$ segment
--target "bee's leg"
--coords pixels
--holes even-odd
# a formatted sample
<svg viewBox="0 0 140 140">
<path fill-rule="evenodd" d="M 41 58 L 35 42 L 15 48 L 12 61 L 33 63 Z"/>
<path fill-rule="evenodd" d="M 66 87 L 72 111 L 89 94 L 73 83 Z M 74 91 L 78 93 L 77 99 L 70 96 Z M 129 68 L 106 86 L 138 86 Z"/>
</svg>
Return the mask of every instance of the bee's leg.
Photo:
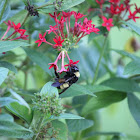
<svg viewBox="0 0 140 140">
<path fill-rule="evenodd" d="M 60 78 L 57 72 L 56 71 L 55 69 L 55 74 L 58 79 Z"/>
<path fill-rule="evenodd" d="M 59 95 L 66 91 L 69 87 L 68 87 L 64 89 L 59 93 Z"/>
</svg>

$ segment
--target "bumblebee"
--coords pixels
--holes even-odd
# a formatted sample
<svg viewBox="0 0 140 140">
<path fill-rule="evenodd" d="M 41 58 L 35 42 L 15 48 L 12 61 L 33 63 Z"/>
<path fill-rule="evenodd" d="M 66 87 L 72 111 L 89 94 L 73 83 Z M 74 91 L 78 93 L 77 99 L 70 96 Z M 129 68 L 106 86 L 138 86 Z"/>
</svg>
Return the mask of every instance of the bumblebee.
<svg viewBox="0 0 140 140">
<path fill-rule="evenodd" d="M 78 67 L 75 65 L 71 65 L 66 73 L 63 78 L 60 78 L 60 77 L 56 71 L 55 72 L 56 77 L 55 82 L 51 85 L 53 86 L 59 88 L 57 89 L 62 89 L 62 91 L 58 94 L 61 94 L 69 88 L 72 84 L 77 82 L 79 77 L 80 77 L 80 75 Z"/>
</svg>

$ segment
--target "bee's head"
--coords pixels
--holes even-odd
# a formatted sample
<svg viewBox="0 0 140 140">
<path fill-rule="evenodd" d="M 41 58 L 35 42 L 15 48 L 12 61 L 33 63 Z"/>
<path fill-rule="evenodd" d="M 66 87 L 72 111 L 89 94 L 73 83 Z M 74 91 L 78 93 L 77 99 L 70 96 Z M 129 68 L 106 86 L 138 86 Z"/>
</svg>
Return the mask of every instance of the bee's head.
<svg viewBox="0 0 140 140">
<path fill-rule="evenodd" d="M 79 72 L 79 68 L 75 65 L 71 65 L 71 71 L 74 72 Z"/>
</svg>

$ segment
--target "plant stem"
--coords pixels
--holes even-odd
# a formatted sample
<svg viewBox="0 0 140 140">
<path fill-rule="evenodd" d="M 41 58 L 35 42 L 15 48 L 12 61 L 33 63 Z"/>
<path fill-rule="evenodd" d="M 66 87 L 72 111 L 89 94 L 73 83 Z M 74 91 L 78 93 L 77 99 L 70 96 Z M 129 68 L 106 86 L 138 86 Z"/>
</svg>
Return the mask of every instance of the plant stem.
<svg viewBox="0 0 140 140">
<path fill-rule="evenodd" d="M 25 76 L 24 85 L 24 90 L 28 89 L 27 88 L 27 79 L 28 75 L 27 71 L 24 72 Z"/>
<path fill-rule="evenodd" d="M 5 2 L 3 8 L 1 12 L 0 19 L 1 22 L 2 18 L 2 17 L 4 13 L 8 0 L 5 0 Z"/>
<path fill-rule="evenodd" d="M 98 75 L 99 69 L 99 68 L 101 61 L 102 57 L 103 57 L 106 46 L 106 45 L 108 34 L 107 34 L 104 40 L 103 47 L 99 58 L 97 64 L 95 71 L 94 77 L 92 83 L 93 86 L 95 82 Z"/>
<path fill-rule="evenodd" d="M 75 140 L 80 140 L 81 134 L 81 132 L 77 132 L 75 136 Z"/>
<path fill-rule="evenodd" d="M 28 12 L 25 18 L 24 19 L 24 20 L 21 25 L 21 28 L 25 23 L 26 21 L 29 16 L 29 12 Z"/>
<path fill-rule="evenodd" d="M 34 134 L 33 140 L 36 140 L 40 132 L 41 126 L 44 119 L 44 117 L 43 115 L 40 119 L 40 120 L 38 124 L 37 129 L 38 133 L 35 135 Z"/>
<path fill-rule="evenodd" d="M 42 7 L 45 7 L 51 5 L 53 5 L 51 2 L 50 4 L 46 4 L 38 7 L 33 10 L 44 8 Z"/>
</svg>

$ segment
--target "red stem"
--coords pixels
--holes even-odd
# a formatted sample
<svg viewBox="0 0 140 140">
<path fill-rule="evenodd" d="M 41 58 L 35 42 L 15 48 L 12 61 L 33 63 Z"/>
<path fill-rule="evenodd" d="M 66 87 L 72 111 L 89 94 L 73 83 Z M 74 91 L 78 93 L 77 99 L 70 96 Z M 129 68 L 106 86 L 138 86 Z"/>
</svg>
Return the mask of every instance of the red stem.
<svg viewBox="0 0 140 140">
<path fill-rule="evenodd" d="M 10 29 L 11 27 L 9 25 L 6 31 L 1 39 L 2 40 L 6 35 Z"/>
<path fill-rule="evenodd" d="M 52 46 L 54 45 L 46 41 L 44 42 Z"/>
<path fill-rule="evenodd" d="M 11 35 L 4 40 L 5 41 L 6 40 L 16 33 L 16 31 L 14 31 Z"/>
</svg>

